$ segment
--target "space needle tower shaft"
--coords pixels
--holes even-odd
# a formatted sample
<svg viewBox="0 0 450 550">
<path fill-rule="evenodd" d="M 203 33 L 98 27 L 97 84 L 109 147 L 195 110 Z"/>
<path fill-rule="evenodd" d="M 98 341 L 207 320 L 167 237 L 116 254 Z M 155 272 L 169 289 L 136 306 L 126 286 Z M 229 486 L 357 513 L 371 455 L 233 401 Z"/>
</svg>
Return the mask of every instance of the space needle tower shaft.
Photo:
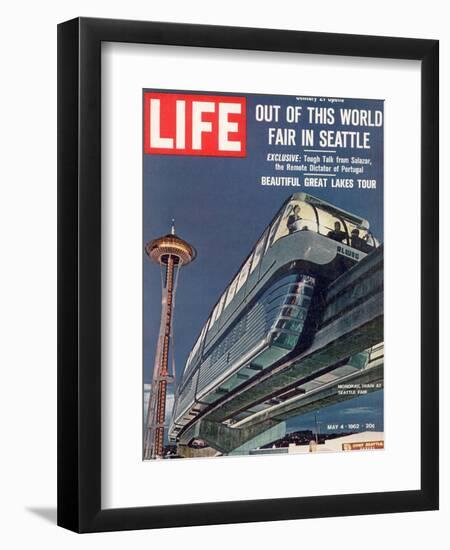
<svg viewBox="0 0 450 550">
<path fill-rule="evenodd" d="M 175 374 L 170 368 L 170 357 L 172 342 L 172 325 L 178 274 L 182 266 L 186 265 L 195 259 L 196 251 L 192 246 L 175 234 L 175 228 L 173 222 L 171 233 L 147 243 L 145 250 L 149 257 L 160 265 L 162 276 L 162 299 L 160 328 L 155 357 L 144 437 L 144 459 L 163 458 L 167 392 L 169 383 L 173 383 Z"/>
</svg>

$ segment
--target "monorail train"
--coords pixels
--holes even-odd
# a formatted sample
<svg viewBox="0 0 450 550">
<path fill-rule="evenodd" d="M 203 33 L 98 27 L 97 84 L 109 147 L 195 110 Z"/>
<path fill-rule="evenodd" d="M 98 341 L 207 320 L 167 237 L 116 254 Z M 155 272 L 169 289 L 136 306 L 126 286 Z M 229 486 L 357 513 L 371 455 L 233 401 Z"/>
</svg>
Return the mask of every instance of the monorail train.
<svg viewBox="0 0 450 550">
<path fill-rule="evenodd" d="M 322 289 L 379 245 L 369 230 L 369 223 L 364 219 L 304 193 L 294 193 L 282 206 L 213 308 L 188 358 L 176 392 L 174 407 L 169 428 L 169 440 L 176 442 L 183 430 L 194 418 L 249 379 L 281 363 L 308 346 L 320 320 Z"/>
</svg>

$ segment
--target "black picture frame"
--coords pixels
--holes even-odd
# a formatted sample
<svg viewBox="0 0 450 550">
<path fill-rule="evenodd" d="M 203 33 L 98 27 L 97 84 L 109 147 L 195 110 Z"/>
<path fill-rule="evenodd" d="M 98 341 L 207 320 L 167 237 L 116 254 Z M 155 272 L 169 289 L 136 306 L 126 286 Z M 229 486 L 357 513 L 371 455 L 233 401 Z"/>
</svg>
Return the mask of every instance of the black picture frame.
<svg viewBox="0 0 450 550">
<path fill-rule="evenodd" d="M 78 18 L 58 25 L 58 525 L 77 532 L 89 532 L 262 521 L 430 510 L 438 509 L 439 434 L 438 421 L 438 142 L 438 83 L 439 42 L 431 40 L 181 24 L 84 18 Z M 101 510 L 101 148 L 101 45 L 103 41 L 152 44 L 416 60 L 421 62 L 421 427 L 421 490 L 178 505 Z"/>
</svg>

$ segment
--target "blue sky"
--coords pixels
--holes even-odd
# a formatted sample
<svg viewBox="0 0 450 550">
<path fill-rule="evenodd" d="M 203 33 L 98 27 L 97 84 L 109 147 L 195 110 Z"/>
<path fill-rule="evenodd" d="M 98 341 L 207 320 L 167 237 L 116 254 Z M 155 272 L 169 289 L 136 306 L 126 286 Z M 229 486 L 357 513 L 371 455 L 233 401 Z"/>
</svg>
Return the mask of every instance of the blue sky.
<svg viewBox="0 0 450 550">
<path fill-rule="evenodd" d="M 366 431 L 365 427 L 366 423 L 374 423 L 374 431 L 384 431 L 383 406 L 384 395 L 382 390 L 357 397 L 342 403 L 333 405 L 322 409 L 319 413 L 312 412 L 298 417 L 294 417 L 288 420 L 287 425 L 289 432 L 309 429 L 316 431 L 316 417 L 320 433 L 329 433 L 343 431 L 349 431 L 348 424 L 352 424 L 359 423 L 361 428 L 357 431 Z M 327 427 L 331 424 L 338 424 L 345 427 L 336 429 Z"/>
</svg>

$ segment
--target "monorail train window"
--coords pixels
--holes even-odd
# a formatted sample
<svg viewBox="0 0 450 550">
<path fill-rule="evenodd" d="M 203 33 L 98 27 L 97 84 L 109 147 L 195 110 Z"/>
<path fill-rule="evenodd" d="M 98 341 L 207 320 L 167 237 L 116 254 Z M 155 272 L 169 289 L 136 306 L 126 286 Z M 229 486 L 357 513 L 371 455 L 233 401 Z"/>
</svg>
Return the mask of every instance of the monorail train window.
<svg viewBox="0 0 450 550">
<path fill-rule="evenodd" d="M 220 316 L 222 312 L 225 300 L 226 294 L 226 290 L 222 295 L 219 301 L 216 305 L 211 316 L 210 327 L 217 321 Z"/>
<path fill-rule="evenodd" d="M 304 285 L 302 287 L 302 293 L 307 296 L 310 297 L 313 295 L 314 289 L 312 286 Z"/>
<path fill-rule="evenodd" d="M 366 241 L 368 245 L 372 247 L 376 247 L 375 240 L 371 233 L 369 232 L 367 232 L 367 237 Z"/>
<path fill-rule="evenodd" d="M 218 312 L 220 303 L 217 303 L 212 313 L 211 318 L 210 327 L 212 327 L 216 320 L 218 316 Z"/>
<path fill-rule="evenodd" d="M 232 283 L 230 285 L 228 290 L 226 299 L 225 304 L 225 308 L 227 307 L 234 297 L 238 280 L 239 276 L 240 275 L 236 276 Z"/>
<path fill-rule="evenodd" d="M 246 261 L 243 266 L 239 274 L 238 283 L 237 282 L 236 292 L 236 294 L 245 283 L 247 279 L 252 259 L 252 255 L 250 255 L 250 256 Z"/>
<path fill-rule="evenodd" d="M 309 303 L 303 302 L 299 305 L 290 305 L 284 308 L 283 309 L 281 314 L 285 317 L 295 318 L 304 321 L 306 317 L 307 313 L 307 308 L 309 307 Z"/>
<path fill-rule="evenodd" d="M 344 219 L 328 211 L 321 208 L 317 208 L 319 219 L 319 233 L 328 237 L 338 242 L 341 242 L 348 245 L 348 238 L 349 234 Z"/>
<path fill-rule="evenodd" d="M 191 359 L 194 357 L 198 350 L 199 349 L 201 340 L 202 334 L 200 334 L 191 352 L 190 360 Z"/>
<path fill-rule="evenodd" d="M 205 324 L 201 335 L 201 341 L 203 342 L 205 336 L 207 331 L 209 328 L 209 319 L 208 319 Z"/>
<path fill-rule="evenodd" d="M 277 328 L 290 331 L 296 331 L 300 330 L 303 326 L 303 319 L 299 321 L 295 321 L 288 319 L 282 319 L 277 322 L 276 327 Z"/>
<path fill-rule="evenodd" d="M 293 200 L 288 203 L 282 216 L 282 218 L 272 244 L 281 238 L 289 234 L 299 231 L 311 230 L 317 232 L 317 219 L 313 207 L 309 204 L 305 202 L 297 200 Z"/>
<path fill-rule="evenodd" d="M 265 253 L 272 244 L 273 239 L 281 218 L 281 216 L 278 216 L 271 226 L 265 249 Z"/>
<path fill-rule="evenodd" d="M 190 353 L 185 365 L 184 371 L 185 373 L 188 369 L 192 359 L 192 352 Z"/>
<path fill-rule="evenodd" d="M 378 240 L 368 231 L 367 244 L 372 247 L 375 248 L 377 248 L 380 244 Z"/>
<path fill-rule="evenodd" d="M 226 290 L 222 295 L 220 300 L 218 309 L 216 317 L 216 321 L 219 318 L 223 310 L 224 305 L 226 296 Z"/>
<path fill-rule="evenodd" d="M 375 241 L 373 237 L 367 229 L 351 222 L 347 222 L 350 239 L 350 246 L 365 253 L 371 252 L 375 247 Z"/>
<path fill-rule="evenodd" d="M 190 353 L 185 365 L 184 372 L 186 373 L 189 368 L 190 365 L 194 356 L 194 350 L 192 350 L 191 353 Z"/>
<path fill-rule="evenodd" d="M 188 370 L 187 369 L 191 362 L 194 357 L 198 351 L 201 345 L 206 329 L 206 323 L 192 349 L 186 364 L 185 370 Z"/>
<path fill-rule="evenodd" d="M 250 270 L 250 275 L 258 265 L 261 258 L 264 244 L 267 234 L 267 230 L 266 230 L 261 238 L 256 245 L 252 263 Z"/>
<path fill-rule="evenodd" d="M 298 336 L 295 332 L 294 334 L 286 332 L 281 332 L 283 333 L 278 334 L 276 338 L 275 339 L 276 344 L 279 346 L 287 347 L 287 349 L 291 349 L 296 345 L 298 338 Z"/>
<path fill-rule="evenodd" d="M 203 344 L 204 338 L 209 327 L 209 319 L 208 319 L 203 328 L 200 335 L 198 340 L 195 345 L 193 350 L 192 351 L 192 358 L 194 357 L 195 353 L 197 353 L 202 344 Z"/>
</svg>

